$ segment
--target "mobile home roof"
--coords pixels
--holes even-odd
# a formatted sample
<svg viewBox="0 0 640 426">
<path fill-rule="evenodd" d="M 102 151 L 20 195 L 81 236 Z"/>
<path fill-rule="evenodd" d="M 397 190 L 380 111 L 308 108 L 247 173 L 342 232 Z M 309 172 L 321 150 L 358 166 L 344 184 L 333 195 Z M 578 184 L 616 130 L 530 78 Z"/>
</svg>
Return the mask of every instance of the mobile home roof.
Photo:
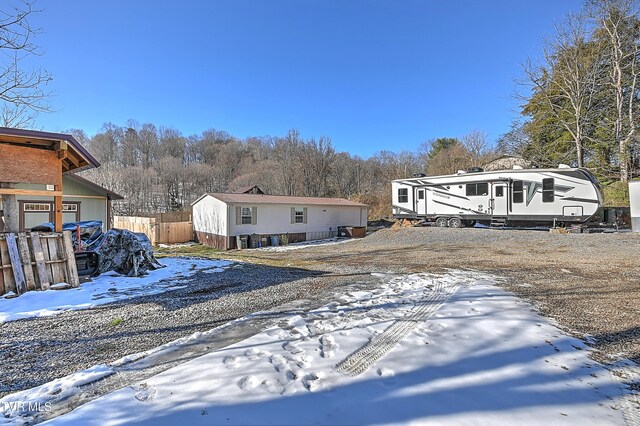
<svg viewBox="0 0 640 426">
<path fill-rule="evenodd" d="M 340 198 L 308 197 L 283 196 L 256 194 L 240 194 L 218 193 L 208 193 L 207 195 L 229 204 L 269 204 L 302 205 L 344 206 L 355 207 L 369 207 L 365 204 L 359 203 Z M 201 199 L 198 199 L 194 204 Z"/>
</svg>

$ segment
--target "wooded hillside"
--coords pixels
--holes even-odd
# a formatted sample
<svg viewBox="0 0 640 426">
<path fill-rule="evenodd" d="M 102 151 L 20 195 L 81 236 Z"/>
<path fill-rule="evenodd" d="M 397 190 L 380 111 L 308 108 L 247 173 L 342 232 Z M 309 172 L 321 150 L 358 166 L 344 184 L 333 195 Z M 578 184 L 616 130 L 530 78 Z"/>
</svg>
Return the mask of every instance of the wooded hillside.
<svg viewBox="0 0 640 426">
<path fill-rule="evenodd" d="M 487 142 L 484 133 L 473 132 L 462 139 L 440 139 L 424 144 L 415 152 L 399 152 L 382 151 L 367 159 L 336 151 L 330 139 L 326 137 L 303 139 L 295 129 L 280 137 L 253 137 L 239 139 L 224 131 L 208 130 L 199 135 L 185 136 L 177 129 L 139 123 L 130 120 L 125 127 L 106 123 L 99 133 L 91 137 L 78 130 L 69 131 L 102 162 L 102 167 L 83 173 L 86 177 L 124 196 L 125 200 L 115 203 L 117 214 L 130 215 L 183 209 L 205 192 L 231 192 L 243 186 L 257 185 L 269 194 L 303 196 L 342 197 L 370 204 L 372 216 L 390 215 L 390 183 L 393 179 L 409 177 L 415 173 L 427 170 L 432 174 L 449 173 L 461 168 L 477 165 L 487 154 Z"/>
</svg>

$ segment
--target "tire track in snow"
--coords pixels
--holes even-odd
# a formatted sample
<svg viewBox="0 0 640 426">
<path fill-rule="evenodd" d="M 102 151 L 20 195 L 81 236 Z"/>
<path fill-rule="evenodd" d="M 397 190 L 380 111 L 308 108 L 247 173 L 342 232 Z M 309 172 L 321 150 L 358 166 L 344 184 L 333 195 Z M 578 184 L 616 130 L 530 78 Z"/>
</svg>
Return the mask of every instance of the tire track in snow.
<svg viewBox="0 0 640 426">
<path fill-rule="evenodd" d="M 385 355 L 413 330 L 417 324 L 432 316 L 451 296 L 457 292 L 460 286 L 448 286 L 443 283 L 439 282 L 434 285 L 432 292 L 413 308 L 411 313 L 407 316 L 397 320 L 380 334 L 375 336 L 365 345 L 357 350 L 335 366 L 334 370 L 348 374 L 352 376 L 356 376 L 364 372 L 379 359 Z"/>
</svg>

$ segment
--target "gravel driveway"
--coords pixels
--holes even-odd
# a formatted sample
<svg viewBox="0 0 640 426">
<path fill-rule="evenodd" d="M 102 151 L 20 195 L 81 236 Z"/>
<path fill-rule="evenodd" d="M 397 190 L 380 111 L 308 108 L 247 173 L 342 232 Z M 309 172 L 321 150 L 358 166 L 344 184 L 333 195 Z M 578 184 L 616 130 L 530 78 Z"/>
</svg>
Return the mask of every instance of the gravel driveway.
<svg viewBox="0 0 640 426">
<path fill-rule="evenodd" d="M 125 355 L 147 350 L 197 331 L 205 331 L 253 312 L 271 309 L 292 301 L 303 307 L 318 307 L 336 288 L 357 282 L 361 286 L 374 281 L 369 272 L 438 272 L 447 268 L 480 270 L 496 274 L 501 285 L 531 301 L 546 315 L 555 318 L 562 327 L 579 336 L 589 335 L 603 355 L 622 355 L 640 363 L 640 234 L 553 234 L 537 231 L 478 229 L 405 228 L 381 230 L 361 240 L 284 252 L 257 250 L 222 253 L 197 249 L 199 253 L 246 261 L 218 274 L 196 274 L 186 288 L 156 295 L 136 298 L 87 310 L 73 311 L 56 316 L 4 323 L 0 329 L 0 359 L 4 360 L 0 373 L 0 395 L 35 386 L 96 364 L 111 362 Z M 194 253 L 194 247 L 174 249 L 176 253 Z"/>
<path fill-rule="evenodd" d="M 33 387 L 93 365 L 111 362 L 127 355 L 147 350 L 199 331 L 205 331 L 257 311 L 268 310 L 294 300 L 306 306 L 317 306 L 330 288 L 353 281 L 353 277 L 303 269 L 275 267 L 242 263 L 216 274 L 198 273 L 191 278 L 186 288 L 154 295 L 134 298 L 85 310 L 70 311 L 59 315 L 2 323 L 0 329 L 0 357 L 3 361 L 0 371 L 0 397 L 16 391 Z M 361 280 L 371 279 L 366 273 Z"/>
</svg>

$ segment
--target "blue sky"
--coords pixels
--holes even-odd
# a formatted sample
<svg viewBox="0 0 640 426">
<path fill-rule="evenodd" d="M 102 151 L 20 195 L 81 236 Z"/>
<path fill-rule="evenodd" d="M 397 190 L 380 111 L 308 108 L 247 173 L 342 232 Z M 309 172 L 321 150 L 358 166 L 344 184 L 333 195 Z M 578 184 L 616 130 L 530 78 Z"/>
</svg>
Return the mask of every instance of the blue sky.
<svg viewBox="0 0 640 426">
<path fill-rule="evenodd" d="M 415 150 L 423 141 L 437 137 L 460 136 L 474 129 L 484 130 L 492 141 L 507 131 L 518 112 L 514 80 L 521 75 L 521 62 L 539 54 L 543 40 L 566 13 L 580 10 L 581 0 L 495 1 L 430 1 L 400 0 L 395 1 L 299 0 L 210 1 L 120 0 L 101 1 L 40 0 L 38 6 L 44 10 L 33 20 L 44 31 L 36 41 L 46 52 L 37 61 L 53 74 L 51 103 L 58 111 L 38 117 L 37 127 L 54 132 L 78 127 L 93 136 L 105 121 L 123 125 L 128 119 L 175 127 L 188 136 L 213 127 L 240 137 L 285 134 L 289 128 L 297 128 L 303 137 L 330 136 L 336 149 L 367 157 L 380 150 Z"/>
</svg>

